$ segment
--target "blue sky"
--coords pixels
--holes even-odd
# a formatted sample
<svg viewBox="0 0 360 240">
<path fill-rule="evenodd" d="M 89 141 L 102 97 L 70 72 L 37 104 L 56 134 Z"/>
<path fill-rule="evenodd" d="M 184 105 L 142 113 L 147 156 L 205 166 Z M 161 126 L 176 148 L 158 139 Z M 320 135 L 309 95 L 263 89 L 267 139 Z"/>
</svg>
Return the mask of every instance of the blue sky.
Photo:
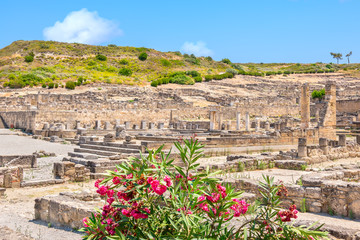
<svg viewBox="0 0 360 240">
<path fill-rule="evenodd" d="M 162 51 L 172 51 L 193 52 L 198 55 L 210 55 L 217 60 L 228 58 L 234 62 L 337 62 L 330 56 L 329 52 L 341 52 L 345 56 L 349 51 L 353 52 L 351 62 L 360 62 L 360 0 L 235 0 L 231 1 L 195 0 L 188 0 L 130 1 L 116 0 L 110 1 L 56 0 L 50 1 L 36 0 L 32 1 L 24 0 L 1 0 L 0 29 L 0 49 L 16 40 L 37 40 L 52 39 L 60 41 L 74 41 L 69 35 L 76 36 L 75 41 L 103 45 L 111 43 L 121 46 L 131 46 L 152 48 Z M 342 64 L 347 61 L 344 56 Z M 44 32 L 47 27 L 51 29 Z M 68 21 L 63 20 L 68 16 Z M 60 23 L 55 26 L 56 21 Z"/>
</svg>

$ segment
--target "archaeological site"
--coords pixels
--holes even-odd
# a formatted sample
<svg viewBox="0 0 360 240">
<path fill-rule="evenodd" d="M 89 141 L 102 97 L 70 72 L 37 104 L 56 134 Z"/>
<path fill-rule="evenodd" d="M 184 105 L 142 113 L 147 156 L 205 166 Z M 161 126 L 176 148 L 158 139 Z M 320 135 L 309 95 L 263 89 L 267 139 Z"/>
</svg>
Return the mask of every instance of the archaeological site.
<svg viewBox="0 0 360 240">
<path fill-rule="evenodd" d="M 360 35 L 352 35 L 350 19 L 356 18 L 360 4 L 355 1 L 336 1 L 320 4 L 313 1 L 287 1 L 281 4 L 274 1 L 247 1 L 230 3 L 191 1 L 133 1 L 110 1 L 106 3 L 64 1 L 51 3 L 40 0 L 33 3 L 4 1 L 0 27 L 4 35 L 0 39 L 0 240 L 142 240 L 146 239 L 273 240 L 318 240 L 331 239 L 360 240 L 360 64 L 355 51 L 342 55 L 344 46 L 357 50 Z M 330 17 L 338 16 L 337 24 Z M 41 31 L 44 37 L 34 33 Z"/>
</svg>

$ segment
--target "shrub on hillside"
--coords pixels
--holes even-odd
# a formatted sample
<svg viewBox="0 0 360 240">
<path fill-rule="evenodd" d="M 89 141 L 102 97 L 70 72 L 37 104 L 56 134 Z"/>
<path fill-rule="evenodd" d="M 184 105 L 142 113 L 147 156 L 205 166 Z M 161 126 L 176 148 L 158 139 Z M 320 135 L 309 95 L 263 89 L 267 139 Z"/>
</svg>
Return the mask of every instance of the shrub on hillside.
<svg viewBox="0 0 360 240">
<path fill-rule="evenodd" d="M 130 62 L 126 59 L 121 59 L 119 62 L 119 64 L 124 65 L 128 65 L 129 63 Z"/>
<path fill-rule="evenodd" d="M 226 71 L 228 73 L 234 74 L 232 75 L 234 76 L 238 74 L 238 71 L 234 69 L 230 68 L 227 68 Z"/>
<path fill-rule="evenodd" d="M 59 86 L 59 84 L 57 82 L 55 85 L 55 88 L 58 88 Z"/>
<path fill-rule="evenodd" d="M 212 57 L 210 56 L 208 56 L 204 58 L 208 61 L 213 61 Z"/>
<path fill-rule="evenodd" d="M 42 85 L 42 88 L 47 88 L 47 86 L 44 82 Z"/>
<path fill-rule="evenodd" d="M 205 75 L 205 81 L 207 82 L 212 80 L 213 78 L 213 76 L 211 75 Z"/>
<path fill-rule="evenodd" d="M 179 74 L 174 76 L 169 79 L 169 82 L 183 85 L 192 85 L 196 82 L 191 78 L 189 77 L 184 74 Z"/>
<path fill-rule="evenodd" d="M 55 84 L 51 82 L 51 83 L 48 84 L 48 88 L 51 89 L 53 89 L 55 85 Z"/>
<path fill-rule="evenodd" d="M 132 70 L 128 68 L 124 68 L 126 67 L 122 68 L 119 70 L 119 75 L 126 76 L 131 76 L 132 74 Z"/>
<path fill-rule="evenodd" d="M 160 61 L 162 65 L 163 66 L 167 67 L 171 66 L 170 60 L 169 62 L 167 59 L 161 59 Z"/>
<path fill-rule="evenodd" d="M 65 88 L 72 90 L 75 89 L 76 84 L 72 81 L 67 81 L 69 82 L 66 82 Z"/>
<path fill-rule="evenodd" d="M 108 44 L 108 47 L 117 47 L 117 45 L 115 44 Z"/>
<path fill-rule="evenodd" d="M 143 52 L 139 54 L 138 59 L 142 61 L 144 61 L 148 58 L 148 54 L 145 52 Z"/>
<path fill-rule="evenodd" d="M 190 76 L 193 77 L 198 77 L 202 75 L 198 72 L 193 70 L 194 71 L 186 71 L 185 74 Z"/>
<path fill-rule="evenodd" d="M 27 55 L 27 57 L 26 55 L 24 59 L 26 63 L 27 62 L 30 63 L 28 62 L 33 62 L 34 58 L 33 56 Z"/>
<path fill-rule="evenodd" d="M 220 61 L 227 64 L 231 64 L 231 61 L 227 58 L 225 58 Z"/>
<path fill-rule="evenodd" d="M 106 61 L 107 59 L 107 57 L 101 54 L 97 54 L 99 55 L 96 55 L 96 59 L 100 61 Z"/>
<path fill-rule="evenodd" d="M 153 87 L 157 87 L 158 85 L 158 84 L 157 80 L 155 80 L 151 82 L 151 86 Z"/>
<path fill-rule="evenodd" d="M 195 82 L 202 82 L 202 77 L 201 76 L 198 76 L 194 77 Z"/>
<path fill-rule="evenodd" d="M 30 63 L 28 62 L 33 62 L 35 56 L 36 55 L 32 52 L 29 53 L 24 57 L 24 61 Z"/>
</svg>

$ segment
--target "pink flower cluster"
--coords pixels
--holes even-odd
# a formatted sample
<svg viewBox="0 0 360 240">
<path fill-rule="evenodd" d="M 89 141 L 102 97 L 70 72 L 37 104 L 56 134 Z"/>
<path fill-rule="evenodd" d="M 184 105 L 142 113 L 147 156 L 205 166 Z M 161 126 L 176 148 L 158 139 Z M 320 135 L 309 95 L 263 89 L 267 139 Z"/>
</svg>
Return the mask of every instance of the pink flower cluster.
<svg viewBox="0 0 360 240">
<path fill-rule="evenodd" d="M 235 204 L 230 207 L 230 210 L 231 208 L 234 212 L 234 217 L 238 217 L 242 214 L 245 214 L 247 212 L 249 204 L 248 204 L 243 200 L 238 199 L 234 199 L 232 200 L 238 204 Z"/>
<path fill-rule="evenodd" d="M 166 188 L 172 186 L 172 182 L 170 177 L 165 175 L 164 180 L 166 182 L 166 186 L 160 183 L 160 181 L 155 179 L 151 177 L 148 178 L 147 181 L 151 186 L 152 190 L 159 195 L 161 195 L 168 189 Z"/>
<path fill-rule="evenodd" d="M 280 217 L 282 222 L 290 222 L 292 217 L 293 218 L 296 219 L 297 217 L 297 215 L 295 215 L 299 212 L 296 209 L 296 205 L 291 205 L 293 206 L 290 206 L 289 210 L 283 210 L 279 211 L 277 215 Z"/>
</svg>

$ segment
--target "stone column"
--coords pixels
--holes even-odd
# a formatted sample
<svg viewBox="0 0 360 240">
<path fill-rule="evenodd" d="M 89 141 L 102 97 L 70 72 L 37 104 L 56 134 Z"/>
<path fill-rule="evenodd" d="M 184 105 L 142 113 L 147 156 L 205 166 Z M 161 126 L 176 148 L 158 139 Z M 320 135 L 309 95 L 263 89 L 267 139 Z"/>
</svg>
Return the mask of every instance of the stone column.
<svg viewBox="0 0 360 240">
<path fill-rule="evenodd" d="M 45 122 L 43 126 L 43 129 L 41 130 L 49 130 L 49 123 Z"/>
<path fill-rule="evenodd" d="M 260 129 L 260 120 L 261 119 L 257 118 L 255 120 L 255 131 L 259 131 Z"/>
<path fill-rule="evenodd" d="M 164 123 L 162 122 L 160 123 L 158 123 L 158 129 L 163 129 L 164 127 Z"/>
<path fill-rule="evenodd" d="M 222 128 L 222 113 L 220 112 L 218 112 L 218 129 L 221 130 Z"/>
<path fill-rule="evenodd" d="M 209 130 L 212 131 L 214 130 L 215 125 L 215 121 L 216 111 L 210 111 L 209 115 L 210 113 L 209 119 L 210 117 L 210 125 Z"/>
<path fill-rule="evenodd" d="M 346 146 L 346 135 L 344 134 L 340 134 L 339 137 L 338 145 L 341 146 Z"/>
<path fill-rule="evenodd" d="M 154 129 L 154 126 L 155 124 L 151 122 L 148 124 L 148 128 L 150 129 Z"/>
<path fill-rule="evenodd" d="M 125 128 L 126 129 L 130 129 L 130 126 L 131 122 L 130 121 L 126 121 L 124 122 Z"/>
<path fill-rule="evenodd" d="M 80 121 L 76 120 L 75 126 L 76 124 L 75 128 L 76 130 L 81 128 L 81 126 Z"/>
<path fill-rule="evenodd" d="M 270 123 L 269 122 L 265 122 L 265 126 L 264 124 L 265 131 L 269 131 L 270 129 Z"/>
<path fill-rule="evenodd" d="M 106 129 L 104 130 L 111 130 L 111 126 L 110 122 L 106 121 L 105 124 L 104 128 Z"/>
<path fill-rule="evenodd" d="M 96 130 L 100 130 L 101 128 L 101 121 L 100 120 L 96 120 L 95 124 L 95 128 L 94 129 Z"/>
<path fill-rule="evenodd" d="M 310 102 L 309 85 L 310 84 L 306 83 L 302 85 L 301 92 L 300 106 L 301 116 L 301 127 L 302 129 L 306 129 L 309 128 L 310 116 Z"/>
<path fill-rule="evenodd" d="M 328 155 L 328 139 L 326 138 L 319 138 L 319 142 L 320 148 L 323 152 L 324 155 Z"/>
<path fill-rule="evenodd" d="M 147 121 L 143 120 L 141 122 L 141 127 L 140 128 L 144 130 L 145 128 L 146 130 L 146 122 Z"/>
<path fill-rule="evenodd" d="M 307 157 L 307 139 L 305 138 L 298 138 L 298 156 L 299 158 L 306 157 Z"/>
<path fill-rule="evenodd" d="M 356 138 L 356 143 L 360 145 L 360 135 L 357 135 Z"/>
<path fill-rule="evenodd" d="M 250 117 L 248 112 L 246 112 L 245 119 L 245 129 L 246 131 L 250 131 L 250 125 L 249 127 L 250 123 Z"/>
<path fill-rule="evenodd" d="M 239 131 L 241 127 L 241 116 L 239 112 L 237 112 L 236 115 L 236 130 Z"/>
<path fill-rule="evenodd" d="M 116 119 L 115 122 L 115 128 L 119 126 L 120 126 L 120 119 Z"/>
</svg>

